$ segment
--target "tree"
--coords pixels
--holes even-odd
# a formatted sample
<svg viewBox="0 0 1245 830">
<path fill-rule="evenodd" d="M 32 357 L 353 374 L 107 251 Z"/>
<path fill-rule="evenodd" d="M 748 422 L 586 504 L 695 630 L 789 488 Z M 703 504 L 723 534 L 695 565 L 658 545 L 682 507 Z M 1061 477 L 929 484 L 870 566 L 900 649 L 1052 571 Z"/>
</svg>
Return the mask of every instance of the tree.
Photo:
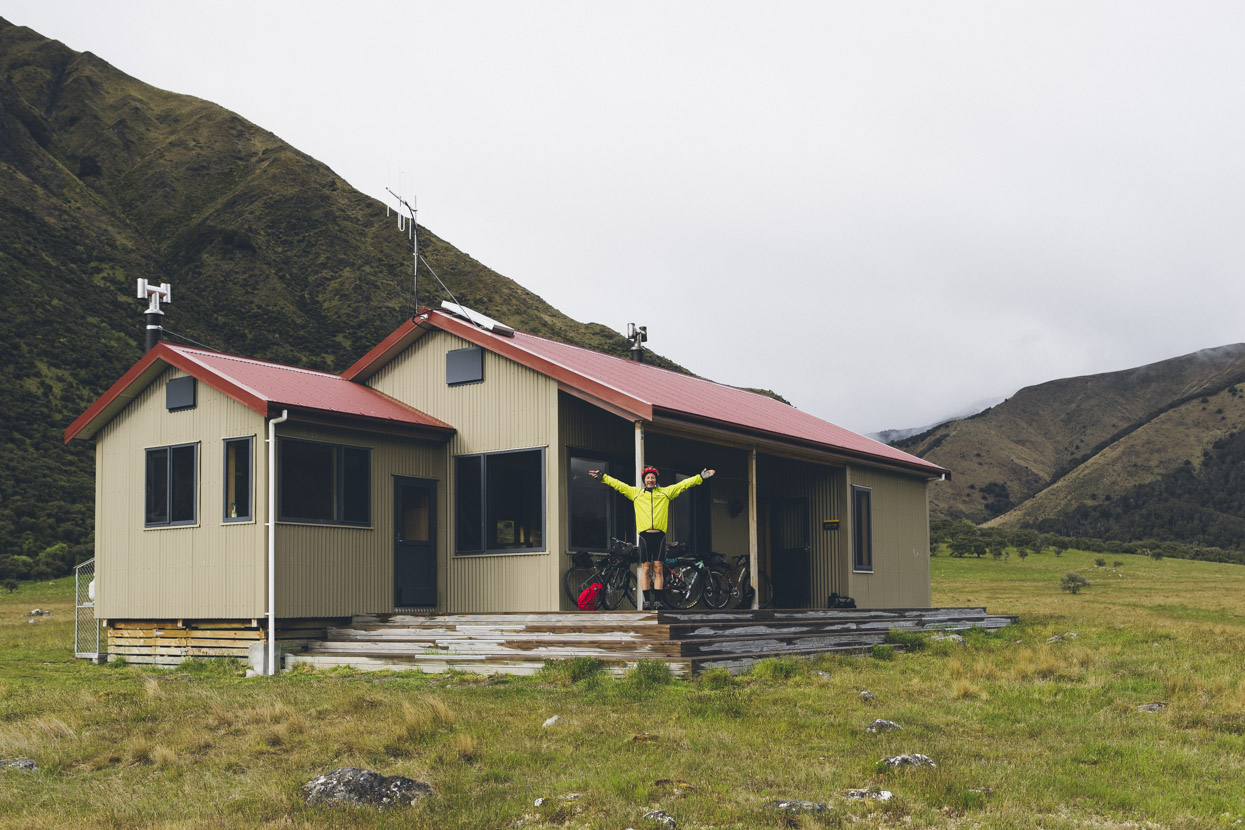
<svg viewBox="0 0 1245 830">
<path fill-rule="evenodd" d="M 1076 595 L 1083 587 L 1089 586 L 1088 580 L 1084 577 L 1073 572 L 1068 572 L 1062 579 L 1060 583 L 1060 588 L 1065 591 Z"/>
</svg>

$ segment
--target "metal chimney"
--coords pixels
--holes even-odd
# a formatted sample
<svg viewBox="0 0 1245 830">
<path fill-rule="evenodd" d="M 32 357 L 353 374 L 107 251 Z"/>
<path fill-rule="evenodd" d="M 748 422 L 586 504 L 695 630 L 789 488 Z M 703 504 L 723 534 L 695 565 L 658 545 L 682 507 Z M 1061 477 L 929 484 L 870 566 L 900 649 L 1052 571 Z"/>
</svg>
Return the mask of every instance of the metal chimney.
<svg viewBox="0 0 1245 830">
<path fill-rule="evenodd" d="M 165 302 L 171 302 L 171 286 L 167 283 L 163 283 L 158 286 L 149 284 L 146 279 L 138 278 L 137 283 L 137 298 L 142 299 L 149 299 L 149 305 L 145 313 L 146 321 L 146 330 L 144 344 L 144 353 L 152 350 L 161 339 L 163 329 L 162 324 L 163 312 L 161 308 L 161 299 Z"/>
<path fill-rule="evenodd" d="M 647 341 L 647 330 L 646 326 L 641 326 L 637 327 L 634 323 L 628 323 L 627 337 L 632 341 L 631 351 L 632 359 L 638 362 L 644 362 L 644 348 L 642 344 Z"/>
</svg>

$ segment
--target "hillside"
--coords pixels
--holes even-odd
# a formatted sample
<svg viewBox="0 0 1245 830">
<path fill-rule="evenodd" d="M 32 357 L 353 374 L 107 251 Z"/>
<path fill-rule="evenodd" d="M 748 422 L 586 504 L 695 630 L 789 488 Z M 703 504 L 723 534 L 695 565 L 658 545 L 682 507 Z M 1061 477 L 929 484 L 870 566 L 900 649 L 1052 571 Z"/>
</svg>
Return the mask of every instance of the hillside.
<svg viewBox="0 0 1245 830">
<path fill-rule="evenodd" d="M 333 171 L 261 128 L 210 102 L 157 89 L 122 73 L 89 52 L 80 53 L 0 18 L 0 303 L 0 345 L 5 363 L 0 386 L 0 554 L 36 555 L 58 542 L 61 559 L 89 551 L 93 506 L 91 446 L 62 446 L 63 428 L 141 355 L 142 304 L 133 297 L 136 277 L 174 285 L 167 328 L 216 349 L 319 369 L 342 370 L 388 333 L 418 304 L 437 304 L 447 297 L 422 268 L 418 299 L 411 297 L 410 250 L 381 204 L 353 190 Z M 420 228 L 421 253 L 462 302 L 522 330 L 621 355 L 628 353 L 626 339 L 604 326 L 573 321 L 530 292 Z"/>
<path fill-rule="evenodd" d="M 1228 541 L 1224 532 L 1202 533 L 1193 528 L 1232 526 L 1232 521 L 1206 518 L 1175 533 L 1140 534 L 1143 526 L 1154 532 L 1157 526 L 1139 518 L 1124 518 L 1120 505 L 1133 505 L 1147 512 L 1169 514 L 1192 510 L 1209 470 L 1222 465 L 1221 456 L 1235 446 L 1231 438 L 1245 427 L 1245 369 L 1245 344 L 1211 349 L 1125 371 L 1053 381 L 1021 390 L 1015 396 L 978 416 L 946 424 L 896 445 L 953 470 L 953 481 L 940 483 L 931 493 L 931 507 L 935 518 L 964 518 L 1010 528 L 1029 527 L 1067 534 L 1125 539 L 1168 538 L 1239 549 L 1244 536 Z M 1245 492 L 1245 480 L 1228 483 Z"/>
</svg>

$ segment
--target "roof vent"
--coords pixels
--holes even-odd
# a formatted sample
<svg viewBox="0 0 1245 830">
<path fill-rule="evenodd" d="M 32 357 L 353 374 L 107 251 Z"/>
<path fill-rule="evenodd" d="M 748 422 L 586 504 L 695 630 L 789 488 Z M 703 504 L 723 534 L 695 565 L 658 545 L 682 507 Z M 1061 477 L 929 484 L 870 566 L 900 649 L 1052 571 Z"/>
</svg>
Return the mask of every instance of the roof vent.
<svg viewBox="0 0 1245 830">
<path fill-rule="evenodd" d="M 160 342 L 163 330 L 161 322 L 163 315 L 161 307 L 161 297 L 166 303 L 171 301 L 171 287 L 169 283 L 163 283 L 158 286 L 150 284 L 146 279 L 141 278 L 137 280 L 137 299 L 149 299 L 149 306 L 145 313 L 146 319 L 146 332 L 144 344 L 144 352 L 149 352 Z"/>
<path fill-rule="evenodd" d="M 647 326 L 641 326 L 637 327 L 634 323 L 628 323 L 627 337 L 632 343 L 631 348 L 632 360 L 639 362 L 644 362 L 644 347 L 642 344 L 647 341 Z"/>
<path fill-rule="evenodd" d="M 468 321 L 481 328 L 499 335 L 510 337 L 514 336 L 515 330 L 478 312 L 470 309 L 460 304 L 442 301 L 441 307 L 452 314 Z"/>
</svg>

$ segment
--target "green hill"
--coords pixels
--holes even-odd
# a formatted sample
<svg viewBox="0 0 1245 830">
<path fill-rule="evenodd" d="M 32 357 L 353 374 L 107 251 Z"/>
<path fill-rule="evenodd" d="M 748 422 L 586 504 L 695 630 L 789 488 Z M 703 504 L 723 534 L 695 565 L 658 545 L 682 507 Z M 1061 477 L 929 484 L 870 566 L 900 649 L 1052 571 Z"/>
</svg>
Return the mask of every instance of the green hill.
<svg viewBox="0 0 1245 830">
<path fill-rule="evenodd" d="M 353 190 L 332 170 L 255 125 L 210 102 L 157 89 L 122 73 L 102 60 L 0 19 L 0 300 L 0 346 L 5 360 L 0 385 L 0 555 L 37 555 L 59 543 L 46 565 L 89 555 L 93 512 L 92 457 L 89 445 L 62 446 L 62 430 L 141 355 L 142 303 L 133 297 L 136 277 L 174 285 L 165 325 L 179 335 L 224 351 L 319 369 L 342 370 L 385 336 L 419 304 L 437 304 L 447 297 L 422 268 L 418 299 L 411 296 L 410 245 L 379 203 Z M 523 330 L 621 355 L 628 353 L 626 339 L 604 326 L 573 321 L 530 292 L 420 228 L 421 254 L 463 303 Z"/>
<path fill-rule="evenodd" d="M 1202 351 L 1130 370 L 1054 381 L 1023 389 L 1007 401 L 973 418 L 947 423 L 896 445 L 953 470 L 953 480 L 938 484 L 931 493 L 931 509 L 936 518 L 964 518 L 1006 528 L 1031 528 L 1068 535 L 1126 540 L 1163 539 L 1238 549 L 1245 548 L 1245 535 L 1233 506 L 1245 498 L 1245 479 L 1223 477 L 1220 471 L 1231 463 L 1238 435 L 1245 427 L 1245 349 L 1245 348 L 1240 344 Z M 1214 485 L 1230 488 L 1226 499 L 1210 499 Z"/>
</svg>

